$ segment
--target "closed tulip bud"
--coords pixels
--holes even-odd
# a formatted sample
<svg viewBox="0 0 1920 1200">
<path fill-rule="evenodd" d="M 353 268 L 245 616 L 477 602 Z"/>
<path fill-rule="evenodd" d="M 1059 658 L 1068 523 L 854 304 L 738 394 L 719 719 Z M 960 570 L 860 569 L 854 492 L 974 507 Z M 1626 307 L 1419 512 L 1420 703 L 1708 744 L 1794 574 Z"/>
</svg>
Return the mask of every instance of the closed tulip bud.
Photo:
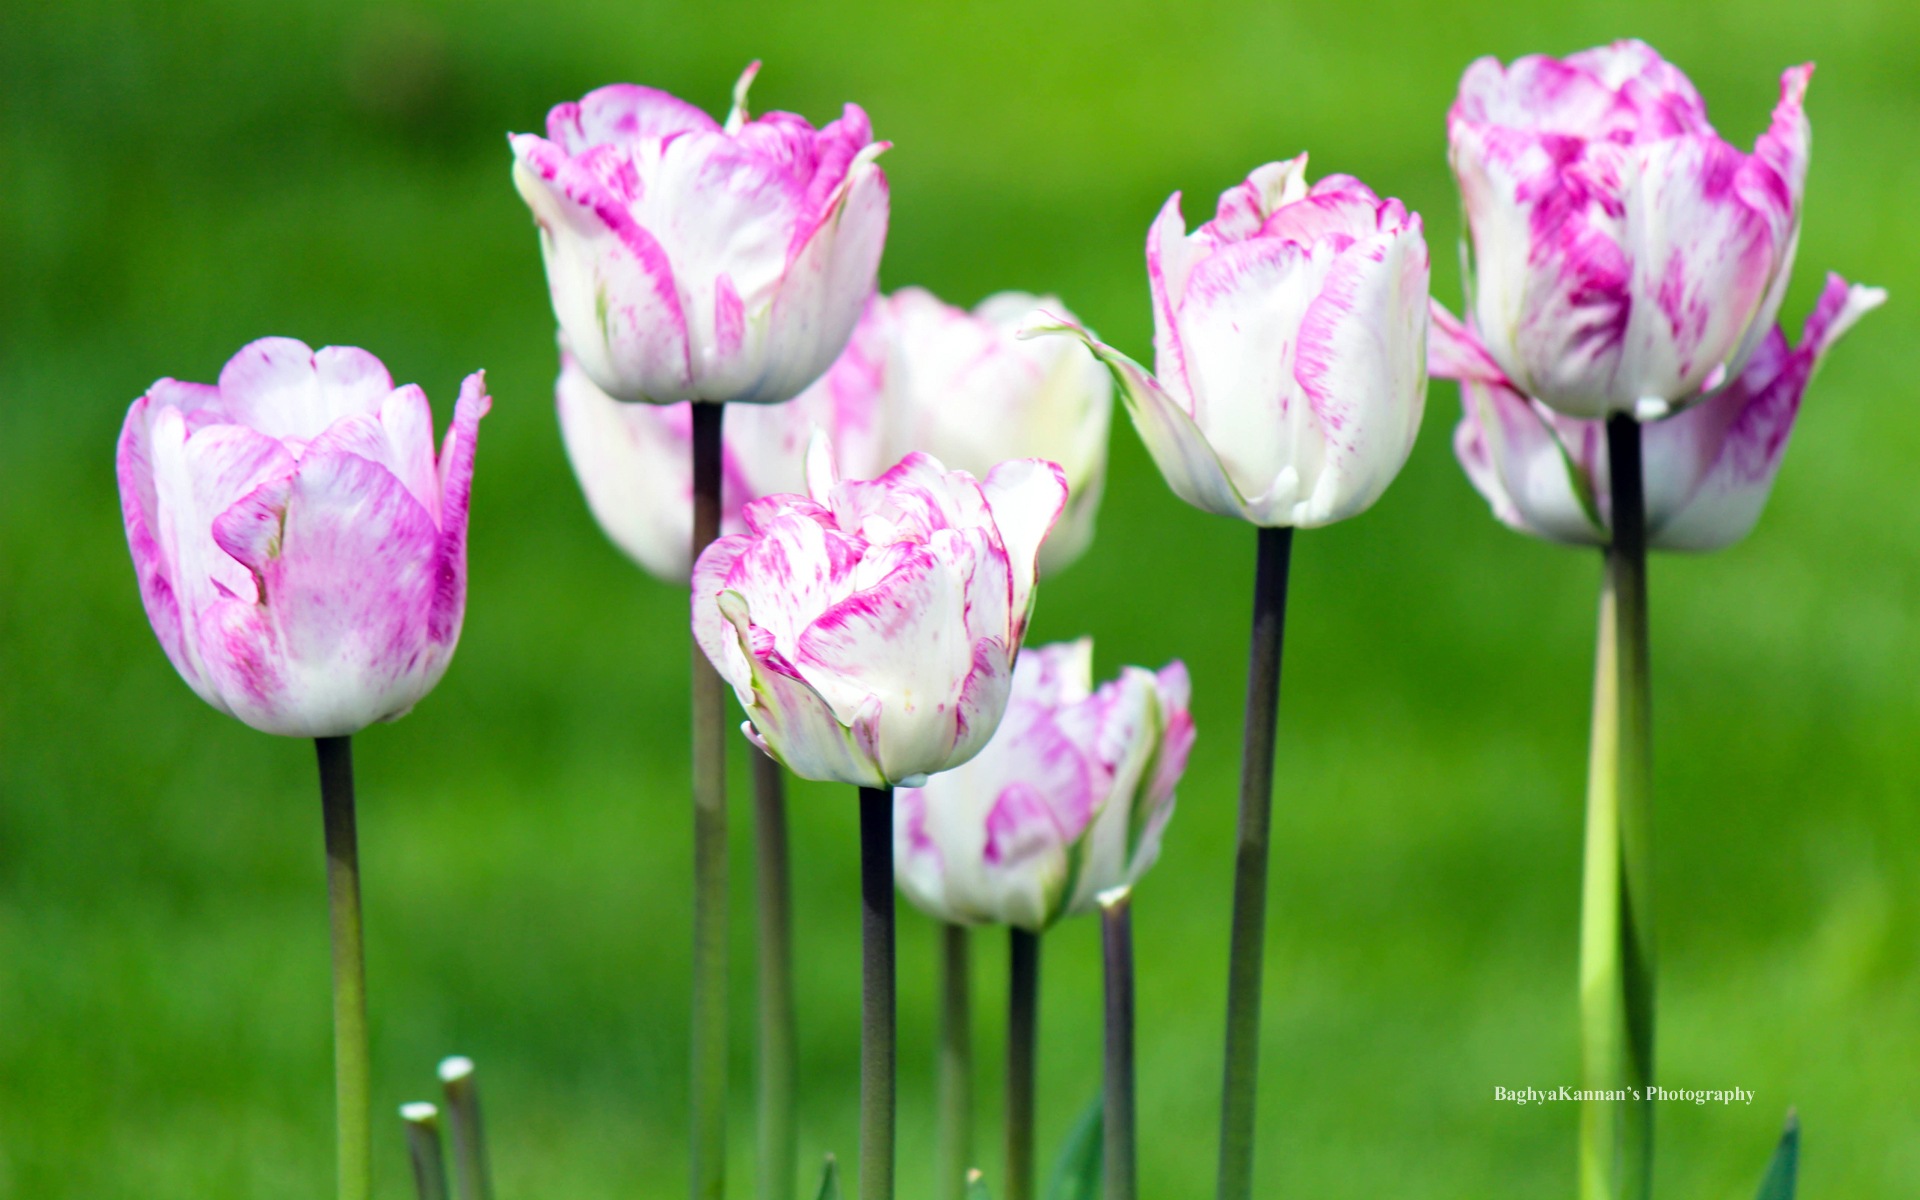
<svg viewBox="0 0 1920 1200">
<path fill-rule="evenodd" d="M 1451 164 L 1463 198 L 1472 250 L 1469 308 L 1487 351 L 1520 391 L 1570 416 L 1596 418 L 1623 411 L 1649 420 L 1696 401 L 1739 374 L 1774 322 L 1794 257 L 1810 134 L 1802 105 L 1812 66 L 1786 71 L 1770 127 L 1749 156 L 1724 142 L 1709 124 L 1704 103 L 1684 74 L 1640 41 L 1624 41 L 1559 59 L 1530 55 L 1505 68 L 1489 57 L 1469 66 L 1448 119 Z"/>
<path fill-rule="evenodd" d="M 871 787 L 911 785 L 977 754 L 1000 719 L 1031 606 L 1039 548 L 1066 503 L 1066 480 L 1057 465 L 1033 459 L 1002 463 L 980 480 L 915 452 L 875 480 L 838 482 L 825 439 L 817 437 L 807 463 L 810 496 L 771 496 L 749 503 L 742 513 L 747 532 L 718 539 L 696 561 L 692 584 L 694 638 L 747 711 L 749 738 L 799 776 Z"/>
<path fill-rule="evenodd" d="M 609 85 L 549 112 L 546 137 L 513 134 L 514 181 L 537 221 L 555 314 L 579 366 L 604 391 L 622 401 L 778 402 L 792 398 L 822 374 L 842 350 L 875 283 L 888 221 L 888 190 L 867 116 L 849 103 L 841 118 L 818 130 L 798 115 L 777 112 L 748 121 L 744 99 L 757 62 L 742 77 L 726 124 L 664 92 L 633 85 Z"/>
<path fill-rule="evenodd" d="M 1156 364 L 1154 375 L 1068 320 L 1040 318 L 1028 331 L 1077 333 L 1114 373 L 1140 435 L 1174 493 L 1197 508 L 1269 527 L 1324 525 L 1358 514 L 1374 502 L 1403 466 L 1416 437 L 1424 401 L 1429 260 L 1420 217 L 1348 176 L 1329 176 L 1307 187 L 1305 156 L 1260 167 L 1221 197 L 1216 218 L 1188 234 L 1175 193 L 1148 234 L 1147 260 L 1154 307 Z"/>
<path fill-rule="evenodd" d="M 563 351 L 555 403 L 565 448 L 594 517 L 610 539 L 639 565 L 663 581 L 685 583 L 690 574 L 692 521 L 692 415 L 688 401 L 670 405 L 627 404 L 612 399 L 589 378 L 572 355 Z M 852 364 L 863 346 L 860 331 L 834 371 L 787 404 L 737 406 L 726 415 L 722 475 L 722 534 L 743 533 L 742 507 L 767 495 L 805 491 L 805 453 L 816 428 L 830 437 L 839 470 L 853 478 L 877 474 L 882 465 L 877 390 L 860 381 Z"/>
<path fill-rule="evenodd" d="M 1708 398 L 1676 415 L 1641 426 L 1648 545 L 1669 550 L 1709 551 L 1741 540 L 1757 521 L 1778 470 L 1806 387 L 1823 357 L 1860 316 L 1884 302 L 1886 292 L 1831 276 L 1796 346 L 1790 346 L 1779 327 L 1769 331 L 1739 376 Z M 1435 306 L 1432 373 L 1461 381 L 1463 416 L 1454 438 L 1457 454 L 1470 479 L 1503 523 L 1523 532 L 1562 543 L 1604 545 L 1610 540 L 1610 495 L 1604 422 L 1568 417 L 1521 393 L 1487 352 L 1475 332 Z"/>
<path fill-rule="evenodd" d="M 304 737 L 336 737 L 406 714 L 443 676 L 460 634 L 465 600 L 468 508 L 478 422 L 491 405 L 480 372 L 467 377 L 436 463 L 429 401 L 418 386 L 395 387 L 380 361 L 359 348 L 331 347 L 315 352 L 292 338 L 254 341 L 227 363 L 213 387 L 163 378 L 130 407 L 116 458 L 123 514 L 146 611 L 165 652 L 187 683 L 211 705 L 265 732 Z"/>
<path fill-rule="evenodd" d="M 958 924 L 1000 922 L 1038 932 L 1065 916 L 1094 910 L 1100 892 L 1136 882 L 1155 860 L 1194 737 L 1186 668 L 1177 660 L 1158 672 L 1125 666 L 1117 679 L 1093 688 L 1091 639 L 1027 649 L 1017 663 L 1006 714 L 987 747 L 963 766 L 934 775 L 923 786 L 896 791 L 896 875 L 909 900 L 938 920 Z"/>
</svg>

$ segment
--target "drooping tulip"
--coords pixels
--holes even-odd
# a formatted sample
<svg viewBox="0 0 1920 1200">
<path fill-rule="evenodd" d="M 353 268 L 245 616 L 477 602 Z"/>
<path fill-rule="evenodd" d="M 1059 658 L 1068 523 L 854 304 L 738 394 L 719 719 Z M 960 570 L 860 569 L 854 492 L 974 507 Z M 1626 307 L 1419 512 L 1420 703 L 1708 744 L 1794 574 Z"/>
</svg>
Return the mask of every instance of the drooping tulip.
<svg viewBox="0 0 1920 1200">
<path fill-rule="evenodd" d="M 1091 638 L 1024 650 L 1015 668 L 1011 697 L 998 731 L 979 754 L 962 766 L 934 775 L 921 787 L 896 790 L 896 878 L 907 897 L 935 919 L 955 924 L 1000 923 L 1039 932 L 1063 916 L 1091 911 L 1101 891 L 1134 883 L 1155 862 L 1194 737 L 1186 669 L 1178 660 L 1157 672 L 1125 666 L 1117 679 L 1093 687 Z"/>
<path fill-rule="evenodd" d="M 438 683 L 456 646 L 464 614 L 468 509 L 478 422 L 491 405 L 480 372 L 466 378 L 437 462 L 428 399 L 418 386 L 395 387 L 381 361 L 363 350 L 333 346 L 316 352 L 294 339 L 266 338 L 247 345 L 228 362 L 213 386 L 161 379 L 130 407 L 119 442 L 117 460 L 123 516 L 146 610 L 166 654 L 188 684 L 211 705 L 266 733 L 333 738 L 403 715 Z"/>
<path fill-rule="evenodd" d="M 667 405 L 626 404 L 611 398 L 588 377 L 571 354 L 563 352 L 555 403 L 565 448 L 595 519 L 613 542 L 651 574 L 668 582 L 686 582 L 691 568 L 692 492 L 690 402 Z M 805 490 L 805 454 L 814 429 L 829 435 L 839 470 L 856 479 L 877 474 L 884 464 L 877 390 L 861 381 L 853 363 L 862 341 L 859 334 L 830 373 L 787 404 L 736 406 L 726 417 L 723 452 L 721 532 L 743 533 L 742 508 L 759 497 Z"/>
<path fill-rule="evenodd" d="M 606 393 L 628 402 L 779 402 L 795 396 L 823 373 L 844 347 L 875 281 L 888 221 L 888 190 L 867 116 L 856 104 L 819 131 L 798 115 L 777 112 L 749 121 L 744 100 L 758 63 L 743 74 L 726 124 L 665 92 L 634 85 L 608 85 L 549 112 L 546 135 L 513 134 L 514 181 L 538 223 L 555 314 L 579 367 Z"/>
<path fill-rule="evenodd" d="M 1649 420 L 1698 400 L 1738 374 L 1773 324 L 1792 266 L 1811 133 L 1801 105 L 1812 69 L 1808 64 L 1784 72 L 1778 106 L 1750 156 L 1723 141 L 1708 122 L 1705 104 L 1685 75 L 1642 42 L 1623 41 L 1566 57 L 1527 56 L 1506 67 L 1488 57 L 1469 66 L 1448 119 L 1451 164 L 1464 201 L 1472 252 L 1469 309 L 1488 353 L 1522 392 L 1567 415 L 1594 418 L 1625 411 Z"/>
<path fill-rule="evenodd" d="M 1147 254 L 1155 321 L 1156 372 L 1152 374 L 1068 320 L 1038 320 L 1029 331 L 1076 333 L 1112 370 L 1143 440 L 1173 491 L 1195 507 L 1269 527 L 1316 527 L 1355 515 L 1374 503 L 1403 465 L 1415 440 L 1424 402 L 1429 259 L 1420 217 L 1349 176 L 1329 176 L 1308 187 L 1305 155 L 1263 166 L 1221 197 L 1216 218 L 1187 234 L 1177 193 L 1169 199 L 1149 234 Z"/>
<path fill-rule="evenodd" d="M 973 757 L 999 722 L 1031 606 L 1039 548 L 1065 506 L 1067 487 L 1060 467 L 1037 459 L 1003 462 L 981 480 L 915 452 L 873 481 L 838 481 L 824 438 L 818 438 L 808 457 L 809 496 L 780 495 L 749 502 L 742 515 L 748 532 L 715 540 L 694 565 L 692 597 L 694 637 L 748 712 L 748 737 L 800 777 L 874 787 L 911 785 Z"/>
<path fill-rule="evenodd" d="M 1738 377 L 1707 399 L 1671 417 L 1641 426 L 1648 545 L 1660 549 L 1702 551 L 1720 549 L 1742 539 L 1757 521 L 1783 457 L 1804 392 L 1823 356 L 1860 317 L 1883 302 L 1886 292 L 1831 276 L 1796 345 L 1791 346 L 1778 326 L 1768 332 Z M 1610 499 L 1604 422 L 1567 417 L 1520 393 L 1470 329 L 1435 305 L 1432 373 L 1461 381 L 1463 416 L 1455 435 L 1455 450 L 1469 477 L 1502 522 L 1518 530 L 1563 543 L 1602 545 L 1609 539 Z"/>
</svg>

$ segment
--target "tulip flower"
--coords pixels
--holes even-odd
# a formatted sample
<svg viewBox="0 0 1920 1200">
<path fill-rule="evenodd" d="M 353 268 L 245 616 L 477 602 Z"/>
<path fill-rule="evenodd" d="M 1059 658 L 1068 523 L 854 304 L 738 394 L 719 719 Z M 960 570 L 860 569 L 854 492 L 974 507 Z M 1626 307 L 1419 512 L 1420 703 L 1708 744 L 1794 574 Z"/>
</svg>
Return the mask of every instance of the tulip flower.
<svg viewBox="0 0 1920 1200">
<path fill-rule="evenodd" d="M 1702 399 L 1739 374 L 1773 323 L 1791 271 L 1811 133 L 1801 104 L 1813 69 L 1808 64 L 1785 71 L 1770 126 L 1747 155 L 1722 140 L 1709 123 L 1704 103 L 1684 74 L 1642 42 L 1623 41 L 1566 57 L 1525 56 L 1507 67 L 1488 57 L 1469 66 L 1448 119 L 1451 164 L 1462 194 L 1471 244 L 1470 313 L 1487 351 L 1519 391 L 1567 415 L 1594 419 L 1618 412 L 1650 419 Z"/>
<path fill-rule="evenodd" d="M 315 352 L 294 339 L 266 338 L 246 346 L 225 365 L 215 386 L 161 379 L 129 409 L 118 445 L 118 479 L 128 539 L 148 616 L 167 656 L 190 687 L 211 705 L 265 732 L 304 737 L 343 736 L 404 715 L 437 684 L 453 655 L 464 614 L 468 507 L 478 422 L 491 405 L 480 372 L 467 377 L 437 463 L 429 402 L 418 386 L 396 388 L 380 360 L 362 350 L 335 346 Z"/>
<path fill-rule="evenodd" d="M 754 743 L 802 777 L 874 787 L 913 786 L 972 757 L 986 743 L 1002 714 L 1032 600 L 1038 551 L 1065 505 L 1067 486 L 1059 466 L 1036 459 L 1002 463 L 981 480 L 915 452 L 872 482 L 838 480 L 825 438 L 816 438 L 807 462 L 810 496 L 772 496 L 748 504 L 742 514 L 748 532 L 719 539 L 697 560 L 693 577 L 693 624 L 696 640 L 749 714 L 747 733 Z"/>
<path fill-rule="evenodd" d="M 1253 1126 L 1274 737 L 1286 589 L 1293 528 L 1323 526 L 1361 513 L 1377 499 L 1405 463 L 1415 440 L 1424 404 L 1430 267 L 1421 218 L 1349 176 L 1329 176 L 1308 187 L 1305 155 L 1258 168 L 1219 199 L 1215 219 L 1188 233 L 1177 193 L 1162 208 L 1147 237 L 1147 263 L 1155 326 L 1154 374 L 1068 320 L 1042 315 L 1026 332 L 1076 334 L 1113 372 L 1137 430 L 1175 495 L 1204 511 L 1245 520 L 1259 527 L 1236 866 L 1219 1185 L 1219 1200 L 1249 1200 L 1252 1189 Z"/>
<path fill-rule="evenodd" d="M 1093 911 L 1098 897 L 1134 883 L 1155 860 L 1193 740 L 1187 672 L 1178 660 L 1157 673 L 1129 666 L 1114 680 L 1093 688 L 1091 638 L 1027 649 L 1017 663 L 1006 714 L 987 746 L 969 762 L 895 793 L 895 864 L 899 887 L 917 906 L 947 927 L 946 939 L 965 948 L 954 927 L 985 922 L 1010 925 L 1006 1188 L 1010 1196 L 1031 1195 L 1033 1182 L 1033 1102 L 1038 1043 L 1039 934 L 1064 915 Z M 943 985 L 943 1029 L 965 1019 L 965 980 L 947 965 Z M 957 1112 L 941 1112 L 942 1131 L 965 1128 Z"/>
<path fill-rule="evenodd" d="M 642 405 L 617 402 L 596 385 L 570 353 L 564 352 L 556 389 L 556 407 L 565 448 L 595 519 L 615 545 L 651 574 L 664 581 L 685 583 L 690 575 L 692 530 L 692 404 Z M 877 474 L 884 464 L 879 442 L 883 435 L 877 389 L 860 381 L 851 366 L 863 345 L 859 332 L 831 372 L 788 404 L 738 406 L 728 414 L 723 448 L 721 533 L 743 533 L 741 511 L 748 502 L 765 496 L 805 490 L 805 454 L 815 428 L 829 435 L 840 470 L 853 478 Z"/>
<path fill-rule="evenodd" d="M 1724 548 L 1742 539 L 1757 521 L 1785 452 L 1804 392 L 1825 354 L 1861 316 L 1884 302 L 1886 292 L 1831 276 L 1794 347 L 1778 327 L 1769 330 L 1740 374 L 1703 401 L 1667 419 L 1642 425 L 1648 546 L 1666 550 L 1706 551 Z M 1607 544 L 1611 509 L 1604 423 L 1565 416 L 1520 392 L 1489 354 L 1475 332 L 1435 305 L 1431 373 L 1461 381 L 1463 414 L 1455 435 L 1455 450 L 1470 479 L 1505 525 L 1549 540 L 1595 546 Z"/>
<path fill-rule="evenodd" d="M 889 218 L 887 180 L 874 161 L 888 144 L 873 142 L 867 115 L 855 104 L 821 130 L 795 114 L 777 112 L 749 121 L 744 100 L 758 63 L 742 74 L 726 124 L 667 93 L 634 85 L 608 85 L 548 113 L 547 136 L 513 135 L 514 181 L 538 223 L 555 314 L 578 365 L 603 391 L 625 402 L 779 402 L 795 396 L 826 370 L 845 345 L 874 284 Z"/>
<path fill-rule="evenodd" d="M 1040 932 L 1064 916 L 1094 911 L 1098 893 L 1135 882 L 1156 859 L 1194 736 L 1186 668 L 1176 660 L 1157 673 L 1126 666 L 1118 678 L 1093 688 L 1091 638 L 1024 650 L 1015 668 L 1007 712 L 992 739 L 973 760 L 896 793 L 896 859 L 898 884 L 910 900 L 935 919 L 956 924 L 997 923 Z"/>
<path fill-rule="evenodd" d="M 1074 319 L 1055 297 L 1005 291 L 988 297 L 970 311 L 948 305 L 921 288 L 906 288 L 876 300 L 852 346 L 817 388 L 836 384 L 844 394 L 864 384 L 878 388 L 889 462 L 915 450 L 927 452 L 952 468 L 983 476 L 1000 462 L 1032 456 L 1059 463 L 1069 486 L 1068 506 L 1041 550 L 1041 572 L 1054 572 L 1080 556 L 1091 541 L 1104 482 L 1113 385 L 1108 371 L 1085 350 L 1063 339 L 1022 340 L 1016 332 L 1037 307 Z"/>
<path fill-rule="evenodd" d="M 333 955 L 338 1197 L 368 1200 L 371 1194 L 370 1069 L 351 736 L 372 723 L 400 718 L 440 680 L 457 642 L 464 612 L 468 513 L 478 424 L 491 405 L 481 372 L 467 377 L 436 461 L 430 405 L 418 386 L 396 388 L 381 361 L 363 350 L 336 346 L 316 351 L 291 338 L 266 338 L 247 345 L 225 365 L 215 386 L 162 379 L 131 405 L 120 436 L 116 465 L 126 531 L 145 608 L 165 653 L 189 685 L 208 703 L 264 732 L 315 738 L 322 795 Z"/>
<path fill-rule="evenodd" d="M 1404 464 L 1417 433 L 1423 406 L 1429 263 L 1420 217 L 1349 176 L 1328 176 L 1308 188 L 1305 155 L 1261 167 L 1220 198 L 1216 219 L 1187 234 L 1177 193 L 1167 201 L 1148 236 L 1147 257 L 1154 312 L 1157 371 L 1153 374 L 1066 319 L 1035 321 L 1028 332 L 1074 332 L 1112 370 L 1143 440 L 1174 493 L 1197 508 L 1267 527 L 1317 527 L 1355 515 L 1373 503 Z"/>
</svg>

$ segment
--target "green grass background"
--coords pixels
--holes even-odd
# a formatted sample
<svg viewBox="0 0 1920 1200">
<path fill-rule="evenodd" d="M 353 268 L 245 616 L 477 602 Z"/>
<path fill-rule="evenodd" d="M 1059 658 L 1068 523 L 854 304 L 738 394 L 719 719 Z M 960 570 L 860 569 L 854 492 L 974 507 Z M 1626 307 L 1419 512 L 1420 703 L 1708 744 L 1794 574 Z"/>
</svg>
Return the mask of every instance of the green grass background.
<svg viewBox="0 0 1920 1200">
<path fill-rule="evenodd" d="M 625 563 L 594 528 L 568 471 L 551 413 L 552 325 L 532 226 L 509 182 L 506 131 L 539 129 L 547 106 L 613 80 L 647 81 L 719 110 L 745 61 L 766 59 L 755 101 L 824 119 L 855 98 L 889 140 L 894 220 L 882 277 L 968 303 L 1003 286 L 1056 291 L 1120 347 L 1148 353 L 1143 232 L 1176 187 L 1196 220 L 1253 165 L 1311 148 L 1316 171 L 1352 171 L 1426 214 L 1439 297 L 1457 302 L 1457 207 L 1444 163 L 1443 115 L 1466 63 L 1642 35 L 1691 72 L 1729 139 L 1751 143 L 1787 64 L 1815 58 L 1813 163 L 1790 329 L 1830 267 L 1893 290 L 1816 381 L 1767 515 L 1746 544 L 1709 558 L 1661 558 L 1653 572 L 1662 1082 L 1753 1089 L 1752 1107 L 1661 1107 L 1658 1183 L 1665 1197 L 1748 1196 L 1788 1104 L 1805 1116 L 1804 1196 L 1866 1200 L 1920 1193 L 1920 914 L 1917 848 L 1920 372 L 1919 8 L 1896 0 L 1511 5 L 1392 0 L 1371 4 L 913 3 L 287 3 L 10 0 L 0 11 L 0 1194 L 25 1200 L 323 1198 L 333 1186 L 326 930 L 312 750 L 216 715 L 172 673 L 142 617 L 118 515 L 111 456 L 124 407 L 159 375 L 208 380 L 240 344 L 267 333 L 370 347 L 447 413 L 461 375 L 485 366 L 497 405 L 481 431 L 466 634 L 446 682 L 411 717 L 358 738 L 382 1196 L 406 1194 L 396 1103 L 430 1094 L 436 1058 L 458 1050 L 481 1063 L 503 1200 L 683 1195 L 689 931 L 685 599 Z M 1576 877 L 1597 557 L 1516 536 L 1495 524 L 1448 452 L 1457 393 L 1437 383 L 1414 459 L 1373 512 L 1299 539 L 1283 695 L 1258 1170 L 1260 1195 L 1499 1198 L 1571 1194 L 1575 1111 L 1494 1103 L 1493 1087 L 1573 1083 Z M 1176 502 L 1119 419 L 1101 536 L 1085 560 L 1041 590 L 1035 637 L 1096 636 L 1100 670 L 1182 656 L 1193 668 L 1200 739 L 1162 862 L 1138 892 L 1144 1194 L 1201 1198 L 1212 1186 L 1238 725 L 1253 534 Z M 795 788 L 805 1158 L 855 1148 L 857 981 L 855 816 L 850 788 Z M 1097 1085 L 1096 931 L 1077 921 L 1047 939 L 1041 1139 L 1054 1144 Z M 902 1183 L 911 1197 L 928 1185 L 932 939 L 911 911 L 902 915 Z M 751 1187 L 751 935 L 744 755 L 735 751 L 734 1196 Z M 1003 940 L 977 934 L 982 1163 L 994 1172 Z"/>
</svg>

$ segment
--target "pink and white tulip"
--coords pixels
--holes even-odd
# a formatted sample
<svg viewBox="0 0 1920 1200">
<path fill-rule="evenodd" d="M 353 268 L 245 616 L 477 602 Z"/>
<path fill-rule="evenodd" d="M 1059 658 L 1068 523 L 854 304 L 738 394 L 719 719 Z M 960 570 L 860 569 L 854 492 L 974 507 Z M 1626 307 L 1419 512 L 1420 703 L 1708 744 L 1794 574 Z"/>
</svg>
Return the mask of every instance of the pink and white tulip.
<svg viewBox="0 0 1920 1200">
<path fill-rule="evenodd" d="M 214 386 L 161 379 L 130 407 L 118 444 L 117 466 L 124 521 L 146 611 L 164 650 L 184 679 L 206 702 L 264 732 L 303 737 L 340 736 L 402 716 L 435 686 L 445 672 L 460 634 L 465 602 L 468 510 L 478 422 L 491 405 L 480 372 L 467 377 L 436 463 L 430 405 L 418 386 L 395 387 L 381 362 L 363 350 L 333 346 L 316 352 L 292 338 L 251 342 L 227 363 Z"/>
<path fill-rule="evenodd" d="M 758 63 L 743 74 L 726 124 L 665 92 L 634 85 L 606 86 L 548 113 L 547 136 L 513 134 L 514 181 L 538 223 L 555 314 L 579 366 L 604 392 L 628 402 L 779 402 L 795 396 L 823 373 L 843 349 L 875 282 L 888 221 L 888 190 L 867 116 L 856 104 L 819 131 L 798 115 L 777 112 L 749 121 L 744 100 Z"/>
<path fill-rule="evenodd" d="M 690 404 L 648 405 L 619 403 L 590 380 L 572 355 L 563 351 L 555 401 L 565 448 L 595 519 L 610 539 L 648 572 L 666 582 L 686 583 L 691 568 L 692 492 Z M 763 496 L 805 491 L 805 453 L 816 428 L 829 436 L 839 469 L 851 478 L 876 475 L 884 464 L 877 391 L 846 366 L 860 341 L 859 335 L 831 373 L 788 404 L 739 406 L 729 411 L 725 422 L 722 479 L 722 534 L 743 533 L 742 509 Z"/>
<path fill-rule="evenodd" d="M 750 502 L 743 511 L 746 533 L 719 538 L 700 555 L 692 576 L 694 638 L 748 712 L 747 736 L 800 777 L 869 786 L 914 785 L 977 754 L 1000 720 L 1031 607 L 1039 548 L 1066 504 L 1067 484 L 1057 465 L 1032 459 L 1002 463 L 981 480 L 916 452 L 873 481 L 838 481 L 823 437 L 808 457 L 809 496 L 777 495 Z"/>
<path fill-rule="evenodd" d="M 1685 75 L 1639 41 L 1623 41 L 1566 57 L 1525 56 L 1507 67 L 1488 57 L 1469 66 L 1448 119 L 1451 164 L 1464 200 L 1472 252 L 1469 308 L 1487 351 L 1521 391 L 1567 415 L 1593 418 L 1624 411 L 1649 420 L 1696 401 L 1740 373 L 1774 322 L 1793 262 L 1811 133 L 1802 106 L 1812 66 L 1787 70 L 1771 123 L 1749 156 L 1723 141 L 1708 122 L 1705 104 Z"/>
<path fill-rule="evenodd" d="M 1006 714 L 987 747 L 965 765 L 932 776 L 923 786 L 896 791 L 896 878 L 907 898 L 937 920 L 958 924 L 1000 923 L 1039 932 L 1064 916 L 1091 911 L 1100 892 L 1135 883 L 1156 860 L 1196 731 L 1188 710 L 1190 685 L 1185 666 L 1176 660 L 1157 673 L 1129 665 L 1113 680 L 1093 688 L 1091 639 L 1026 649 L 1016 666 Z"/>
<path fill-rule="evenodd" d="M 1862 315 L 1884 302 L 1883 290 L 1849 284 L 1832 274 L 1795 347 L 1777 326 L 1768 332 L 1737 378 L 1696 405 L 1666 419 L 1641 426 L 1648 544 L 1667 550 L 1709 551 L 1743 539 L 1758 519 L 1780 466 L 1805 389 L 1826 353 Z M 1455 450 L 1473 485 L 1489 501 L 1497 518 L 1512 528 L 1566 544 L 1606 545 L 1610 537 L 1610 494 L 1604 421 L 1568 417 L 1521 393 L 1474 333 L 1436 305 L 1431 367 L 1435 375 L 1461 381 L 1463 416 L 1455 434 Z"/>
<path fill-rule="evenodd" d="M 1356 515 L 1374 503 L 1404 464 L 1415 440 L 1424 404 L 1429 260 L 1421 219 L 1394 199 L 1381 200 L 1359 180 L 1335 174 L 1307 186 L 1305 156 L 1261 167 L 1220 198 L 1216 218 L 1188 234 L 1175 193 L 1148 234 L 1147 258 L 1154 305 L 1156 366 L 1154 375 L 1068 320 L 1041 320 L 1029 331 L 1076 333 L 1113 372 L 1144 442 L 1176 496 L 1206 511 L 1266 526 L 1317 527 Z"/>
</svg>

